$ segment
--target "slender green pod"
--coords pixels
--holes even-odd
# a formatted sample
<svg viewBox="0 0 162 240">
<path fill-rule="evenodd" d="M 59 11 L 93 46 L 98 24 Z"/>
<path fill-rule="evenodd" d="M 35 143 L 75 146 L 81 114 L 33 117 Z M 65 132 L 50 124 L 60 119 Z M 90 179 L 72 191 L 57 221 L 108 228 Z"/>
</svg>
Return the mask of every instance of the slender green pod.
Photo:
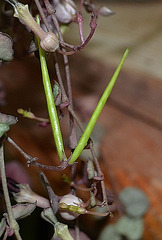
<svg viewBox="0 0 162 240">
<path fill-rule="evenodd" d="M 96 107 L 86 128 L 79 141 L 77 146 L 74 151 L 69 162 L 69 164 L 71 164 L 75 162 L 80 155 L 87 143 L 88 139 L 89 139 L 94 127 L 99 116 L 110 94 L 115 83 L 123 65 L 126 58 L 128 54 L 129 50 L 127 49 L 124 54 L 117 68 L 110 81 L 100 99 Z"/>
<path fill-rule="evenodd" d="M 64 148 L 61 131 L 59 121 L 57 112 L 53 97 L 53 94 L 51 85 L 49 75 L 46 61 L 45 54 L 44 50 L 40 47 L 40 42 L 38 38 L 38 42 L 40 59 L 42 74 L 44 88 L 47 104 L 48 109 L 49 117 L 51 124 L 53 134 L 55 143 L 57 149 L 58 155 L 61 161 L 62 161 L 63 157 L 65 157 Z M 37 16 L 36 19 L 38 24 L 40 24 L 39 16 Z"/>
</svg>

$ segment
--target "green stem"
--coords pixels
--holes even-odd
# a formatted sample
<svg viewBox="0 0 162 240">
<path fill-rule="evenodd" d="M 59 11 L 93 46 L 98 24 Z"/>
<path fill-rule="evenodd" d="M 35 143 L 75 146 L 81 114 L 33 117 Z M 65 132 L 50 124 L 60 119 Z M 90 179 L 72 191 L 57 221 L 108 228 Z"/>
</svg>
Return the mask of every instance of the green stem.
<svg viewBox="0 0 162 240">
<path fill-rule="evenodd" d="M 38 40 L 39 51 L 41 66 L 42 74 L 44 89 L 46 97 L 47 105 L 48 109 L 49 117 L 51 124 L 53 134 L 55 143 L 60 160 L 62 161 L 63 157 L 65 157 L 64 148 L 60 126 L 56 108 L 53 97 L 53 95 L 50 80 L 48 70 L 45 56 L 45 52 L 43 50 L 40 46 L 39 39 Z M 38 24 L 40 24 L 39 16 L 37 14 L 36 19 Z"/>
<path fill-rule="evenodd" d="M 69 164 L 71 164 L 75 162 L 80 155 L 86 145 L 89 138 L 92 132 L 98 118 L 109 96 L 116 81 L 121 69 L 128 54 L 129 50 L 127 49 L 124 54 L 114 74 L 105 90 L 100 99 L 95 110 L 94 111 L 88 124 L 78 143 L 78 144 L 73 153 L 69 162 Z"/>
<path fill-rule="evenodd" d="M 6 206 L 8 215 L 10 229 L 11 227 L 14 231 L 15 237 L 16 235 L 17 240 L 21 240 L 22 239 L 19 233 L 19 226 L 17 222 L 14 217 L 11 204 L 8 191 L 7 184 L 6 176 L 5 171 L 4 157 L 4 153 L 3 144 L 1 144 L 0 149 L 0 168 L 1 178 L 3 190 Z"/>
</svg>

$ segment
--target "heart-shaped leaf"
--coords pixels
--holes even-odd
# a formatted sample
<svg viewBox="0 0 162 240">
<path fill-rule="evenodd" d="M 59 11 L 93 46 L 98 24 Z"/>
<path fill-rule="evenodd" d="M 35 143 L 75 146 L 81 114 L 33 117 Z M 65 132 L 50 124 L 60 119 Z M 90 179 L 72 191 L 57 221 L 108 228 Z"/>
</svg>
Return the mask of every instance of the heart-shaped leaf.
<svg viewBox="0 0 162 240">
<path fill-rule="evenodd" d="M 130 216 L 133 217 L 142 217 L 146 212 L 149 206 L 149 202 L 148 198 L 145 194 L 145 193 L 140 190 L 141 189 L 131 187 L 127 187 L 123 189 L 119 195 L 119 199 L 125 210 L 125 213 Z"/>
<path fill-rule="evenodd" d="M 138 240 L 142 238 L 144 228 L 144 224 L 143 219 L 139 218 L 132 218 L 125 216 L 124 216 L 119 219 L 119 221 L 115 224 L 115 228 L 118 234 L 119 234 L 126 237 L 129 240 Z"/>
<path fill-rule="evenodd" d="M 13 48 L 13 42 L 11 37 L 7 34 L 0 32 L 0 62 L 3 61 L 11 61 L 13 60 L 13 56 L 14 52 L 12 46 Z"/>
<path fill-rule="evenodd" d="M 115 225 L 111 224 L 110 224 L 106 226 L 102 231 L 97 240 L 121 240 L 121 238 L 120 234 L 118 234 L 115 228 Z"/>
</svg>

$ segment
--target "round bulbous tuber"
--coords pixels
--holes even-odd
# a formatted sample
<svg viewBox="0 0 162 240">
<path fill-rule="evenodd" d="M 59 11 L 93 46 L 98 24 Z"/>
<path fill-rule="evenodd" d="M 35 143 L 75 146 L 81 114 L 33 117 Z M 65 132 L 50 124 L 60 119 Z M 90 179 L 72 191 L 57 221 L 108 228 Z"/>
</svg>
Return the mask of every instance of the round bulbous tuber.
<svg viewBox="0 0 162 240">
<path fill-rule="evenodd" d="M 47 52 L 55 52 L 59 47 L 59 41 L 57 37 L 54 33 L 50 32 L 49 31 L 43 39 L 41 39 L 40 44 L 41 48 Z"/>
</svg>

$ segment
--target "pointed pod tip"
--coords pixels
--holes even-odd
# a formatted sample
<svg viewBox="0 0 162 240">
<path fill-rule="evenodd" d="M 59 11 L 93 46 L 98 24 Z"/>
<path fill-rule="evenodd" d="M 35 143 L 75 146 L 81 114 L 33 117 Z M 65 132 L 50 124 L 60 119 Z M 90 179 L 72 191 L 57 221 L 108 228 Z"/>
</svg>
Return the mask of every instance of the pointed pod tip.
<svg viewBox="0 0 162 240">
<path fill-rule="evenodd" d="M 128 49 L 130 48 L 127 48 L 124 53 L 124 55 L 126 55 L 127 56 L 130 50 Z"/>
<path fill-rule="evenodd" d="M 124 53 L 122 57 L 121 61 L 118 67 L 121 69 L 122 66 L 125 61 L 125 60 L 129 53 L 129 48 L 127 48 Z"/>
</svg>

